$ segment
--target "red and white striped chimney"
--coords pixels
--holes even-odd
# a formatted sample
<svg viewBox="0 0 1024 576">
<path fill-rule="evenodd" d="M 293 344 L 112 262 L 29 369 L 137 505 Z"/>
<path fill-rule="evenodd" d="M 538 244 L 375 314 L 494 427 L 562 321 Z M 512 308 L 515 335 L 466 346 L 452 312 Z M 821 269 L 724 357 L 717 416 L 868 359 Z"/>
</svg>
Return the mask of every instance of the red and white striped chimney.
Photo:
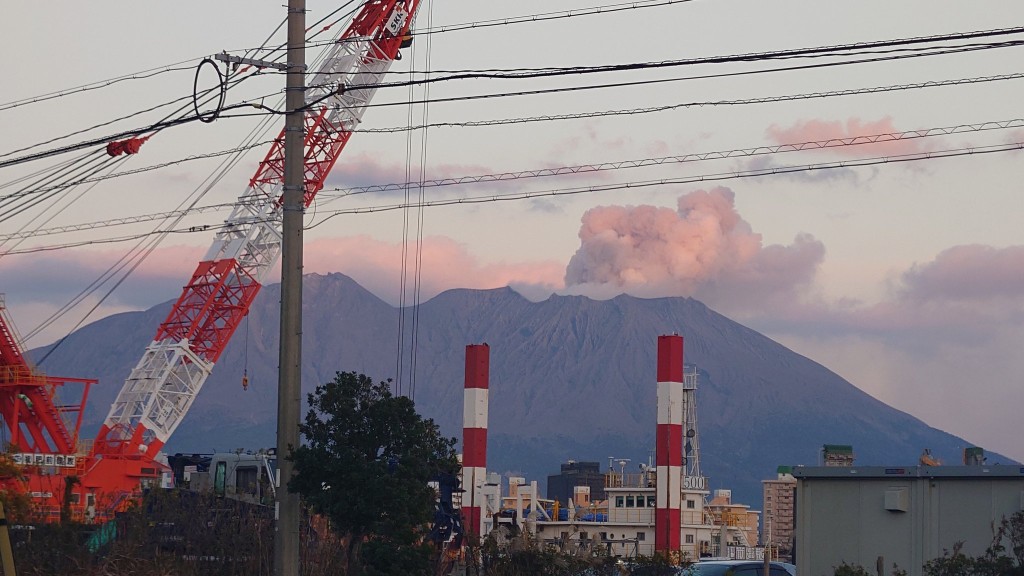
<svg viewBox="0 0 1024 576">
<path fill-rule="evenodd" d="M 466 346 L 464 403 L 463 458 L 462 487 L 464 491 L 462 505 L 464 528 L 468 534 L 483 536 L 483 511 L 485 504 L 483 489 L 486 479 L 486 457 L 488 414 L 489 358 L 489 346 L 485 344 Z"/>
<path fill-rule="evenodd" d="M 683 337 L 678 335 L 664 335 L 658 337 L 657 378 L 656 484 L 655 537 L 655 553 L 668 555 L 676 552 L 680 549 L 682 433 L 684 419 L 683 392 Z"/>
</svg>

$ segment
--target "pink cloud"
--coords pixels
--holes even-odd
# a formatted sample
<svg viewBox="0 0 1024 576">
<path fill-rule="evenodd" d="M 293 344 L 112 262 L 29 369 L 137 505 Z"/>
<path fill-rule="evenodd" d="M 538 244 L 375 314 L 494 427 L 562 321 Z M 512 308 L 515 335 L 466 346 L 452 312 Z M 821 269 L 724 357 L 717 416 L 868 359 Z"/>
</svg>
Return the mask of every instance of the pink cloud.
<svg viewBox="0 0 1024 576">
<path fill-rule="evenodd" d="M 733 191 L 719 186 L 709 191 L 699 190 L 679 197 L 677 209 L 651 206 L 608 206 L 591 209 L 583 217 L 579 234 L 581 245 L 568 264 L 565 275 L 566 285 L 572 290 L 591 294 L 621 292 L 647 296 L 699 296 L 710 304 L 743 303 L 753 297 L 761 304 L 770 296 L 792 295 L 811 281 L 824 256 L 824 246 L 810 235 L 799 235 L 792 246 L 763 246 L 762 239 L 735 210 Z"/>
<path fill-rule="evenodd" d="M 124 251 L 113 250 L 76 249 L 3 257 L 0 261 L 0 275 L 10 308 L 23 335 L 32 332 L 62 308 L 75 301 L 94 283 L 103 278 L 112 266 L 116 266 Z M 204 253 L 204 249 L 190 246 L 170 246 L 153 251 L 119 286 L 114 286 L 123 274 L 119 273 L 100 285 L 96 291 L 88 295 L 77 305 L 28 343 L 32 346 L 50 342 L 64 335 L 80 322 L 91 322 L 115 313 L 146 308 L 164 300 L 177 298 Z"/>
<path fill-rule="evenodd" d="M 844 123 L 840 121 L 827 121 L 815 119 L 799 122 L 787 128 L 783 128 L 773 124 L 766 131 L 768 138 L 777 144 L 783 145 L 807 142 L 844 141 L 851 139 L 865 143 L 853 146 L 839 146 L 827 149 L 833 154 L 850 157 L 867 155 L 878 156 L 892 156 L 917 153 L 926 150 L 922 139 L 899 139 L 895 136 L 883 136 L 872 142 L 865 138 L 869 136 L 893 134 L 901 131 L 894 126 L 892 118 L 888 116 L 876 121 L 863 121 L 858 118 L 850 118 Z"/>
<path fill-rule="evenodd" d="M 950 248 L 938 254 L 933 261 L 922 264 L 916 264 L 902 275 L 902 300 L 920 300 L 924 301 L 945 300 L 957 301 L 986 300 L 997 298 L 1024 298 L 1024 246 L 1014 246 L 1003 248 L 980 245 L 962 245 Z"/>
<path fill-rule="evenodd" d="M 909 348 L 968 342 L 978 345 L 990 341 L 1005 328 L 1024 324 L 1024 245 L 1001 248 L 979 245 L 963 245 L 950 248 L 940 253 L 931 261 L 915 264 L 898 275 L 888 297 L 878 302 L 867 304 L 860 302 L 794 302 L 750 315 L 754 323 L 796 334 L 858 335 L 891 340 Z"/>
<path fill-rule="evenodd" d="M 417 162 L 409 166 L 408 177 L 405 163 L 396 161 L 390 162 L 381 162 L 378 157 L 365 153 L 361 153 L 341 159 L 327 178 L 327 186 L 332 187 L 356 187 L 372 185 L 399 184 L 420 179 L 420 167 Z M 496 172 L 492 167 L 474 164 L 428 163 L 425 177 L 430 180 L 491 173 Z"/>
<path fill-rule="evenodd" d="M 22 292 L 34 300 L 58 301 L 69 300 L 80 291 L 115 267 L 124 254 L 124 250 L 75 249 L 10 256 L 0 259 L 0 275 L 4 280 L 4 289 L 11 293 Z M 129 305 L 142 302 L 152 303 L 155 295 L 176 294 L 187 281 L 204 252 L 203 248 L 191 246 L 167 246 L 154 251 L 134 270 L 122 286 L 114 291 L 110 301 Z M 118 273 L 113 276 L 117 279 L 122 274 Z"/>
<path fill-rule="evenodd" d="M 550 293 L 562 286 L 563 264 L 552 261 L 524 263 L 483 264 L 468 252 L 466 246 L 446 237 L 430 237 L 423 240 L 421 285 L 422 299 L 427 299 L 447 289 L 458 288 L 484 289 L 508 286 L 534 293 Z M 397 303 L 401 277 L 402 255 L 402 244 L 385 242 L 364 235 L 340 238 L 320 239 L 307 242 L 305 248 L 304 271 L 321 273 L 342 272 L 350 276 L 367 289 L 392 304 Z M 411 264 L 415 247 L 410 245 L 408 275 L 414 273 Z"/>
</svg>

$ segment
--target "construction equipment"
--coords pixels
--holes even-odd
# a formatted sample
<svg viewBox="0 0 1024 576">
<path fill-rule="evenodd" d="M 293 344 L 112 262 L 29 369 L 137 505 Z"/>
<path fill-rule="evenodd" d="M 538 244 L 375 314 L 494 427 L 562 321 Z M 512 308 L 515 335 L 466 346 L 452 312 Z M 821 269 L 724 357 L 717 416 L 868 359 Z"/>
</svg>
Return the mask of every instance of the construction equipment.
<svg viewBox="0 0 1024 576">
<path fill-rule="evenodd" d="M 6 424 L 16 434 L 11 422 L 44 428 L 58 444 L 48 451 L 43 448 L 44 465 L 24 468 L 31 483 L 53 471 L 45 455 L 74 453 L 80 485 L 71 494 L 76 515 L 84 515 L 90 502 L 96 519 L 103 519 L 124 508 L 147 485 L 155 485 L 167 469 L 156 457 L 183 419 L 281 253 L 283 207 L 284 131 L 277 137 L 206 254 L 115 399 L 91 449 L 84 454 L 74 448 L 78 433 L 70 434 L 56 420 L 56 408 L 48 404 L 44 386 L 16 388 L 33 402 L 33 410 L 18 404 L 13 388 L 3 388 L 0 404 Z M 304 115 L 304 201 L 308 208 L 365 113 L 378 85 L 398 55 L 399 47 L 410 39 L 410 28 L 420 0 L 367 0 L 332 46 L 308 85 Z M 62 489 L 41 494 L 37 502 L 47 517 L 61 506 Z"/>
</svg>

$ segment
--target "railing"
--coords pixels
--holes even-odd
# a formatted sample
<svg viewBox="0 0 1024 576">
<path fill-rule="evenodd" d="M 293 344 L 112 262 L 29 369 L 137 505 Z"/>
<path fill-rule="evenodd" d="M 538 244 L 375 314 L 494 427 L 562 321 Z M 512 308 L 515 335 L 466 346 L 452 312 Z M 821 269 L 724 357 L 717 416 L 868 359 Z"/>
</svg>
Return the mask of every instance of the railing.
<svg viewBox="0 0 1024 576">
<path fill-rule="evenodd" d="M 654 474 L 648 473 L 625 473 L 607 472 L 605 475 L 605 488 L 641 488 L 652 487 L 656 484 Z"/>
</svg>

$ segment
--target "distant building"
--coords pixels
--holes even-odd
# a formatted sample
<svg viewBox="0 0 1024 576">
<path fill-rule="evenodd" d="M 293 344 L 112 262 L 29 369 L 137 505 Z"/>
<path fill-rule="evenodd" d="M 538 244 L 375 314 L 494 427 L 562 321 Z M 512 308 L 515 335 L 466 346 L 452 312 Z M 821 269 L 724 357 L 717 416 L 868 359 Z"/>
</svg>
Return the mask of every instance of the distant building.
<svg viewBox="0 0 1024 576">
<path fill-rule="evenodd" d="M 979 556 L 992 544 L 993 526 L 1024 508 L 1024 466 L 1015 465 L 969 466 L 829 467 L 796 467 L 792 472 L 797 481 L 795 558 L 802 574 L 830 574 L 840 563 L 857 564 L 873 572 L 880 562 L 887 573 L 895 563 L 910 576 L 921 576 L 924 562 L 941 556 L 959 542 L 963 542 L 962 552 L 969 556 Z"/>
<path fill-rule="evenodd" d="M 778 559 L 789 562 L 793 561 L 793 543 L 795 528 L 795 518 L 794 509 L 797 481 L 792 474 L 792 468 L 788 466 L 778 466 L 776 479 L 763 480 L 763 528 L 761 536 L 762 543 L 772 548 Z"/>
<path fill-rule="evenodd" d="M 855 457 L 852 446 L 846 445 L 827 444 L 822 447 L 822 462 L 824 466 L 831 467 L 848 467 L 853 466 Z"/>
<path fill-rule="evenodd" d="M 707 510 L 710 516 L 711 523 L 720 528 L 718 532 L 720 545 L 752 549 L 758 546 L 758 532 L 760 516 L 758 512 L 751 510 L 749 505 L 733 503 L 730 489 L 717 489 L 707 506 Z"/>
<path fill-rule="evenodd" d="M 546 497 L 567 507 L 569 499 L 573 497 L 575 486 L 588 486 L 590 490 L 590 499 L 595 500 L 602 500 L 606 499 L 604 474 L 600 470 L 600 464 L 596 462 L 583 461 L 579 462 L 571 460 L 561 466 L 560 475 L 548 475 Z"/>
</svg>

